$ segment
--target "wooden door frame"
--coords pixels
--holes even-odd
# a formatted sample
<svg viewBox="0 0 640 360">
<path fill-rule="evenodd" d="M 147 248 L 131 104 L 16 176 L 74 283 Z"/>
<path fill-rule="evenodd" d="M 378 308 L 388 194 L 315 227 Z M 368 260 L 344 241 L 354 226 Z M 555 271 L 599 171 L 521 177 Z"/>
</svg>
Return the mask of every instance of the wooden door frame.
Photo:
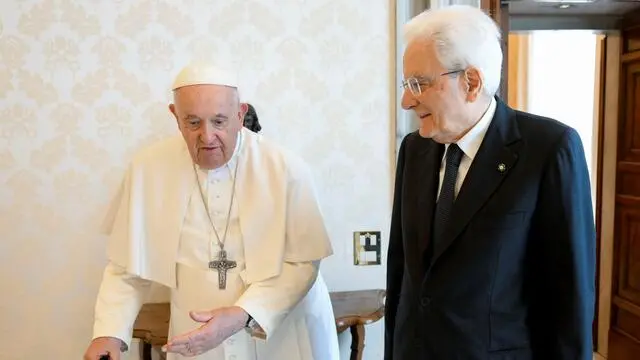
<svg viewBox="0 0 640 360">
<path fill-rule="evenodd" d="M 599 41 L 596 48 L 600 50 L 596 55 L 596 60 L 599 67 L 596 71 L 595 87 L 596 95 L 595 99 L 596 107 L 594 114 L 596 120 L 594 137 L 596 146 L 595 175 L 595 214 L 596 242 L 596 266 L 595 291 L 594 318 L 592 330 L 593 332 L 593 351 L 597 353 L 600 348 L 600 318 L 600 305 L 601 301 L 600 296 L 601 283 L 602 237 L 602 215 L 603 175 L 605 128 L 605 122 L 606 116 L 605 112 L 606 106 L 605 91 L 608 77 L 615 76 L 615 74 L 607 74 L 607 34 L 604 39 Z M 617 93 L 615 100 L 617 102 Z"/>
<path fill-rule="evenodd" d="M 615 319 L 614 305 L 619 310 L 626 310 L 626 301 L 622 299 L 615 299 L 614 297 L 618 290 L 620 271 L 620 253 L 617 249 L 621 241 L 619 229 L 614 226 L 619 223 L 617 203 L 615 198 L 618 190 L 618 181 L 614 179 L 611 188 L 605 191 L 612 191 L 614 199 L 611 224 L 611 272 L 608 277 L 603 274 L 600 279 L 609 282 L 608 294 L 608 303 L 600 306 L 603 315 L 607 315 L 607 319 L 602 319 L 602 323 L 606 322 L 606 327 L 601 325 L 601 331 L 606 334 L 600 334 L 603 339 L 600 345 L 605 347 L 602 353 L 605 357 L 631 358 L 631 354 L 623 347 L 618 347 L 616 351 L 610 348 L 612 342 L 613 326 Z M 619 24 L 618 48 L 616 62 L 618 67 L 617 72 L 618 85 L 616 95 L 616 114 L 615 129 L 611 129 L 611 137 L 616 139 L 615 145 L 611 148 L 614 155 L 613 175 L 617 178 L 618 162 L 619 153 L 623 150 L 620 140 L 624 130 L 620 128 L 619 122 L 627 115 L 627 100 L 626 96 L 627 76 L 626 63 L 638 60 L 640 54 L 638 50 L 630 51 L 626 50 L 625 32 L 632 30 L 636 33 L 640 27 L 640 10 L 627 14 Z M 615 331 L 616 339 L 621 340 L 619 334 L 624 331 Z M 625 320 L 619 320 L 621 325 Z M 606 241 L 601 244 L 606 246 Z"/>
<path fill-rule="evenodd" d="M 598 237 L 598 277 L 597 288 L 598 292 L 596 316 L 598 320 L 596 353 L 606 358 L 610 356 L 609 342 L 609 334 L 612 322 L 612 303 L 615 290 L 614 275 L 618 270 L 615 253 L 616 239 L 616 210 L 617 163 L 619 147 L 619 118 L 622 114 L 621 109 L 623 98 L 619 96 L 622 77 L 624 76 L 622 64 L 623 54 L 622 29 L 628 28 L 630 24 L 640 24 L 640 11 L 626 16 L 620 23 L 618 31 L 607 33 L 604 63 L 605 63 L 605 75 L 601 94 L 603 98 L 598 140 L 599 156 L 598 162 L 597 207 L 598 211 L 596 220 Z"/>
</svg>

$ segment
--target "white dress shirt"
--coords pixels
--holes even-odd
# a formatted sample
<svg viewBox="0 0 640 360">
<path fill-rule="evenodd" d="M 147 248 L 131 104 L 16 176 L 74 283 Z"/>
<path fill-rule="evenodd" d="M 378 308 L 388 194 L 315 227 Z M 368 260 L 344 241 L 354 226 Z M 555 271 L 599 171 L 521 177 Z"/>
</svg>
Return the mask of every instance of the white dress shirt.
<svg viewBox="0 0 640 360">
<path fill-rule="evenodd" d="M 456 181 L 455 194 L 457 196 L 470 167 L 481 145 L 488 128 L 494 116 L 496 108 L 496 101 L 493 97 L 487 110 L 480 120 L 461 138 L 456 143 L 464 154 L 461 160 Z M 438 193 L 439 195 L 445 173 L 446 163 L 446 150 L 441 163 L 439 177 Z M 448 150 L 449 144 L 445 144 L 445 149 Z"/>
</svg>

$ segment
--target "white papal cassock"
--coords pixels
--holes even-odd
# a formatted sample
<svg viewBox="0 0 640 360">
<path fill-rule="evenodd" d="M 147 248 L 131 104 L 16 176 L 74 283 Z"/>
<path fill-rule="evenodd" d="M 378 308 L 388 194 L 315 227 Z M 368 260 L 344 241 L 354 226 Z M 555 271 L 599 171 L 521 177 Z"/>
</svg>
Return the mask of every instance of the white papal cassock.
<svg viewBox="0 0 640 360">
<path fill-rule="evenodd" d="M 219 249 L 197 186 L 193 165 L 184 141 L 180 136 L 163 141 L 144 150 L 135 156 L 107 217 L 105 230 L 109 234 L 108 261 L 96 305 L 94 337 L 113 336 L 130 345 L 132 326 L 153 282 L 171 288 L 171 312 L 170 337 L 190 331 L 201 325 L 189 318 L 189 310 L 206 310 L 235 305 L 245 308 L 268 335 L 266 340 L 254 339 L 243 329 L 215 349 L 192 359 L 205 360 L 328 360 L 339 359 L 335 321 L 327 288 L 314 263 L 332 254 L 331 247 L 307 167 L 300 159 L 258 135 L 243 128 L 233 156 L 226 166 L 210 171 L 197 170 L 198 178 L 208 199 L 210 212 L 219 234 L 223 236 L 232 190 L 234 167 L 238 164 L 235 201 L 230 214 L 229 232 L 225 244 L 229 259 L 237 262 L 237 267 L 228 271 L 227 286 L 223 291 L 218 288 L 218 272 L 208 268 L 208 262 L 214 259 Z M 179 355 L 168 354 L 168 360 L 184 359 Z"/>
</svg>

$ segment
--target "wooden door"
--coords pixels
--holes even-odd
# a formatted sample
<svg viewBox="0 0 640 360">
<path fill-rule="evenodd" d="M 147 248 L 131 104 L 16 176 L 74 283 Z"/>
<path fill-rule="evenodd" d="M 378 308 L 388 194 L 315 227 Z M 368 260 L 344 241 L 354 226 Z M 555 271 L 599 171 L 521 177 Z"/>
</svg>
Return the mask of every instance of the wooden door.
<svg viewBox="0 0 640 360">
<path fill-rule="evenodd" d="M 620 75 L 620 111 L 618 127 L 618 141 L 614 243 L 611 321 L 609 335 L 608 360 L 640 360 L 640 20 L 640 16 L 629 17 L 624 24 L 621 34 L 622 38 L 621 70 Z"/>
</svg>

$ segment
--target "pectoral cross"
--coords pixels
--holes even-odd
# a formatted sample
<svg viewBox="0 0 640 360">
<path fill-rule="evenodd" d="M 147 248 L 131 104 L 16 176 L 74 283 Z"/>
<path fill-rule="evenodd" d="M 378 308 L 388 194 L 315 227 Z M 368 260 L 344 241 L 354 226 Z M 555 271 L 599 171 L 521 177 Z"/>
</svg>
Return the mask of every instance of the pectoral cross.
<svg viewBox="0 0 640 360">
<path fill-rule="evenodd" d="M 237 265 L 236 261 L 227 260 L 227 254 L 225 250 L 221 250 L 218 254 L 218 260 L 216 260 L 209 262 L 209 268 L 214 269 L 218 271 L 219 289 L 226 289 L 227 271 L 228 270 L 236 267 Z"/>
</svg>

